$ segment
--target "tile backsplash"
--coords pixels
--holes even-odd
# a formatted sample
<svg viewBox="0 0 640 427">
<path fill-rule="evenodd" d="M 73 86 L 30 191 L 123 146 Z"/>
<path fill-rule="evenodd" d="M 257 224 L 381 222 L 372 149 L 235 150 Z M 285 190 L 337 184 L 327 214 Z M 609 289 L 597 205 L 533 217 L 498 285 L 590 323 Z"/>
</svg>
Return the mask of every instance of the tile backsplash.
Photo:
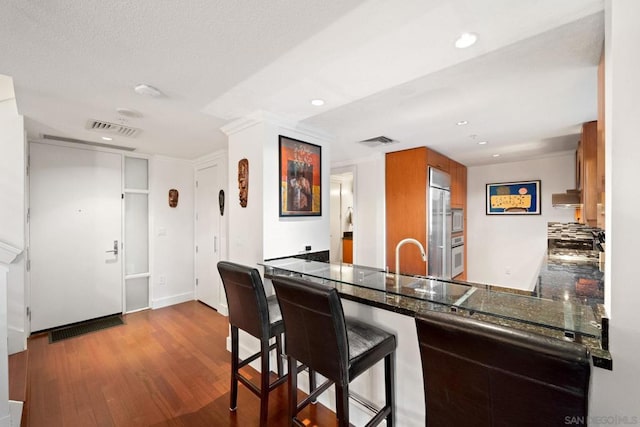
<svg viewBox="0 0 640 427">
<path fill-rule="evenodd" d="M 593 240 L 593 231 L 599 231 L 600 229 L 583 224 L 577 223 L 548 222 L 548 226 L 547 235 L 548 239 L 563 240 Z"/>
</svg>

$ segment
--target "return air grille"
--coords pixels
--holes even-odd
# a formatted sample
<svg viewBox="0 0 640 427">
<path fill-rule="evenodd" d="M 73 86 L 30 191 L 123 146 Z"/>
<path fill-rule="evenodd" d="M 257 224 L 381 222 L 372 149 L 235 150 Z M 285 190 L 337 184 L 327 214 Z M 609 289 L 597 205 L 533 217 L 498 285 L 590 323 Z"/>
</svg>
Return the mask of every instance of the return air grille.
<svg viewBox="0 0 640 427">
<path fill-rule="evenodd" d="M 377 137 L 376 137 L 360 141 L 358 142 L 369 147 L 375 147 L 392 144 L 399 142 L 385 136 L 379 136 Z"/>
<path fill-rule="evenodd" d="M 86 125 L 86 129 L 96 131 L 102 133 L 134 138 L 138 136 L 141 131 L 140 129 L 129 127 L 123 125 L 97 120 L 89 120 Z"/>
</svg>

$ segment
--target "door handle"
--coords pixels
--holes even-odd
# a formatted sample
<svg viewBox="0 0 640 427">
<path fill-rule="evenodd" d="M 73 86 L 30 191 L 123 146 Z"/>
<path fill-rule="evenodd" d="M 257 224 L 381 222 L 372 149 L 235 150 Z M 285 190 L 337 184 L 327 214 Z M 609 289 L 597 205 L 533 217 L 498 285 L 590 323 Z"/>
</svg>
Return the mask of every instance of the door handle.
<svg viewBox="0 0 640 427">
<path fill-rule="evenodd" d="M 114 255 L 118 255 L 118 241 L 114 239 L 113 250 L 105 251 L 107 253 L 114 253 Z"/>
</svg>

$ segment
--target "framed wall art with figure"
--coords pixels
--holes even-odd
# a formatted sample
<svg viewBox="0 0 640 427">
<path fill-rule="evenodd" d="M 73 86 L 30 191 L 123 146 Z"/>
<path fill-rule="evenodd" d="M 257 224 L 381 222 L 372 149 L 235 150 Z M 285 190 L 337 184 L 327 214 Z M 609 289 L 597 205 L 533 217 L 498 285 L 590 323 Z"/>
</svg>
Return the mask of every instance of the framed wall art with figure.
<svg viewBox="0 0 640 427">
<path fill-rule="evenodd" d="M 280 217 L 301 216 L 321 216 L 321 147 L 316 145 L 279 135 L 279 171 L 280 193 L 279 213 Z"/>
</svg>

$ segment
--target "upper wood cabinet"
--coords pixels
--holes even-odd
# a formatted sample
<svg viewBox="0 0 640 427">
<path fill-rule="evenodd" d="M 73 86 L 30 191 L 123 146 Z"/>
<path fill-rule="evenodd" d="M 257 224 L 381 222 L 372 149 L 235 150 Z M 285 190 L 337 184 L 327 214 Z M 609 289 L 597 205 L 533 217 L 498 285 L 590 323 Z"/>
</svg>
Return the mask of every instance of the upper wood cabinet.
<svg viewBox="0 0 640 427">
<path fill-rule="evenodd" d="M 597 205 L 597 227 L 605 229 L 605 216 L 604 212 L 605 198 L 605 105 L 605 82 L 604 50 L 603 48 L 598 68 L 598 110 L 597 133 L 597 159 L 596 163 Z"/>
<path fill-rule="evenodd" d="M 597 226 L 598 218 L 598 211 L 597 207 L 599 196 L 598 198 L 597 149 L 597 121 L 591 121 L 583 124 L 581 139 L 579 143 L 576 157 L 577 181 L 578 188 L 581 189 L 582 205 L 582 222 L 591 226 Z"/>
<path fill-rule="evenodd" d="M 427 148 L 427 164 L 438 169 L 446 172 L 450 172 L 450 159 L 447 157 L 433 150 Z"/>
<path fill-rule="evenodd" d="M 466 204 L 467 188 L 467 170 L 465 166 L 450 159 L 449 171 L 451 178 L 451 208 L 464 208 Z"/>
</svg>

